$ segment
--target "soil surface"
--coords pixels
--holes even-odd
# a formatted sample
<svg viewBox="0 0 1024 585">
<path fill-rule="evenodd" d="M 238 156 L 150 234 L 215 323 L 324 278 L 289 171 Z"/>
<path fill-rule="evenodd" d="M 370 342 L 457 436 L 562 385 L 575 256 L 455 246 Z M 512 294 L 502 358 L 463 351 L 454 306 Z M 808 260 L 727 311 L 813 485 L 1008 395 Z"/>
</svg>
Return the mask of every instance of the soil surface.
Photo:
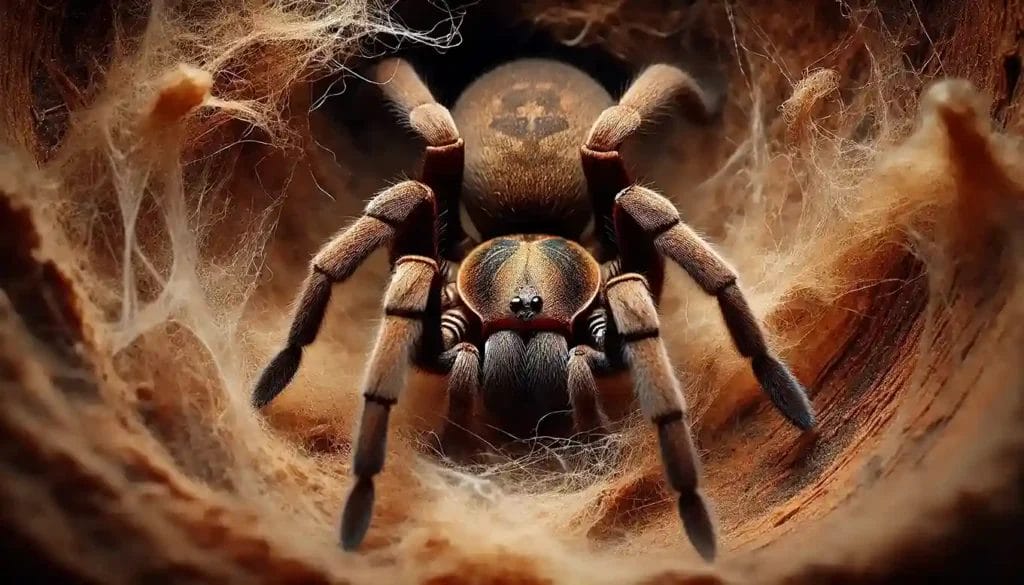
<svg viewBox="0 0 1024 585">
<path fill-rule="evenodd" d="M 1024 516 L 1024 355 L 1024 117 L 1019 103 L 1024 10 L 1019 2 L 732 3 L 635 1 L 409 4 L 388 13 L 352 6 L 218 3 L 181 7 L 15 0 L 0 8 L 0 457 L 0 524 L 5 530 L 2 567 L 21 582 L 74 583 L 854 583 L 963 582 L 1021 574 Z M 396 410 L 371 533 L 359 554 L 336 548 L 338 514 L 350 483 L 351 437 L 360 407 L 361 374 L 374 338 L 389 266 L 379 253 L 336 290 L 323 327 L 290 387 L 261 413 L 248 405 L 252 382 L 287 332 L 294 298 L 317 248 L 356 217 L 371 194 L 414 170 L 422 147 L 361 74 L 376 57 L 393 52 L 411 60 L 445 106 L 478 74 L 511 57 L 546 56 L 574 63 L 618 96 L 645 64 L 661 60 L 683 66 L 724 100 L 720 116 L 698 126 L 669 114 L 624 151 L 637 178 L 673 199 L 685 219 L 733 263 L 770 339 L 808 389 L 820 424 L 802 435 L 773 410 L 727 335 L 717 307 L 676 267 L 669 268 L 661 328 L 685 392 L 703 463 L 703 488 L 717 516 L 721 555 L 715 564 L 703 564 L 683 536 L 649 425 L 635 416 L 628 378 L 603 381 L 601 391 L 615 431 L 598 440 L 505 444 L 501 433 L 481 425 L 472 463 L 453 461 L 435 449 L 446 399 L 443 376 L 414 372 Z"/>
</svg>

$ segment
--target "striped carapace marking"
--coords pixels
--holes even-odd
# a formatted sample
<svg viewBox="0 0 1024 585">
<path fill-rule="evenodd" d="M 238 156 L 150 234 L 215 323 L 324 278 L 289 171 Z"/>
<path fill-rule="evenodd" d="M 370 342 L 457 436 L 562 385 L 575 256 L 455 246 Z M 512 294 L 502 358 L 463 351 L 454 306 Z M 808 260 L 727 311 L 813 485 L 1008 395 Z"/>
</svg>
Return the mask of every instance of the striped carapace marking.
<svg viewBox="0 0 1024 585">
<path fill-rule="evenodd" d="M 581 246 L 573 241 L 547 235 L 517 235 L 490 240 L 476 247 L 462 263 L 458 277 L 459 297 L 480 319 L 485 337 L 497 330 L 555 331 L 569 335 L 574 319 L 593 302 L 600 288 L 601 270 L 595 259 Z M 534 296 L 542 298 L 540 311 L 514 311 L 513 298 L 520 297 L 527 305 Z"/>
</svg>

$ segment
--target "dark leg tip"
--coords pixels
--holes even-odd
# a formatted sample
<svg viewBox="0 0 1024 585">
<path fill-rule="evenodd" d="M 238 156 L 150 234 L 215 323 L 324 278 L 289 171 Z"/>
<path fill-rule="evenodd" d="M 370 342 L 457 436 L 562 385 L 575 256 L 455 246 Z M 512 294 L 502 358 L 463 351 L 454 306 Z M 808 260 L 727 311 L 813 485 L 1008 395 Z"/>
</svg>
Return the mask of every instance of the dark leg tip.
<svg viewBox="0 0 1024 585">
<path fill-rule="evenodd" d="M 705 561 L 712 562 L 716 555 L 716 540 L 714 524 L 707 507 L 702 497 L 698 492 L 694 491 L 680 496 L 678 500 L 678 510 L 688 537 L 695 549 Z"/>
<path fill-rule="evenodd" d="M 275 398 L 291 380 L 298 368 L 302 354 L 301 346 L 287 346 L 278 353 L 265 368 L 255 386 L 251 398 L 251 403 L 254 409 L 261 409 Z"/>
<path fill-rule="evenodd" d="M 786 366 L 774 357 L 767 355 L 763 355 L 753 358 L 752 365 L 756 377 L 774 405 L 786 417 L 789 422 L 801 430 L 806 431 L 814 427 L 816 423 L 814 414 L 810 403 L 803 388 Z"/>
<path fill-rule="evenodd" d="M 340 533 L 340 543 L 342 548 L 347 551 L 355 551 L 362 542 L 368 530 L 370 524 L 375 496 L 373 480 L 368 477 L 359 477 L 350 493 L 343 511 Z"/>
<path fill-rule="evenodd" d="M 443 456 L 457 462 L 463 462 L 468 460 L 473 451 L 473 446 L 476 440 L 476 438 L 471 431 L 465 428 L 448 421 L 445 425 L 440 435 L 438 442 L 440 450 Z"/>
</svg>

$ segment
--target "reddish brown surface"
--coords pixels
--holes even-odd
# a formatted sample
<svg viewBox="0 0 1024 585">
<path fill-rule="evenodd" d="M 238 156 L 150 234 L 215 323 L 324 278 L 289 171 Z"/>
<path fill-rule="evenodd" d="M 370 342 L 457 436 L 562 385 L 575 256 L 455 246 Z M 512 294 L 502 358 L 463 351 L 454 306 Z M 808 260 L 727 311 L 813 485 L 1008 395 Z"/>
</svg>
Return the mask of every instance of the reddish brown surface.
<svg viewBox="0 0 1024 585">
<path fill-rule="evenodd" d="M 568 495 L 536 491 L 478 511 L 470 499 L 449 502 L 423 478 L 409 444 L 395 440 L 365 556 L 341 555 L 334 546 L 337 507 L 345 488 L 354 391 L 379 300 L 382 266 L 371 264 L 361 285 L 347 288 L 295 386 L 274 405 L 267 427 L 238 405 L 246 386 L 220 386 L 215 358 L 187 322 L 155 327 L 112 358 L 104 326 L 117 311 L 94 283 L 117 273 L 103 247 L 71 247 L 43 201 L 29 156 L 0 154 L 0 512 L 6 567 L 49 582 L 488 583 L 628 582 L 651 583 L 892 583 L 948 581 L 1020 572 L 1024 459 L 1024 379 L 1019 365 L 1024 338 L 1022 171 L 1019 142 L 977 128 L 958 97 L 904 146 L 881 158 L 881 168 L 861 178 L 859 204 L 819 242 L 817 276 L 826 275 L 841 289 L 832 297 L 806 282 L 770 275 L 787 294 L 768 306 L 767 320 L 811 392 L 821 423 L 818 433 L 801 437 L 765 404 L 720 334 L 696 328 L 697 343 L 687 346 L 681 319 L 673 357 L 700 382 L 690 388 L 705 465 L 705 487 L 718 512 L 725 553 L 717 567 L 703 566 L 684 548 L 648 435 L 636 430 L 637 446 L 615 461 L 621 472 Z M 234 204 L 208 246 L 228 251 L 270 190 L 290 188 L 267 260 L 275 277 L 262 282 L 245 325 L 271 338 L 311 251 L 360 201 L 325 202 L 285 153 L 230 152 L 241 165 L 229 182 Z M 1021 19 L 1017 3 L 980 2 L 964 7 L 948 4 L 920 13 L 946 73 L 966 76 L 995 99 L 992 112 L 1000 127 L 1021 127 L 1012 70 Z M 788 71 L 797 74 L 828 53 L 844 81 L 844 103 L 855 103 L 858 56 L 831 1 L 811 11 L 786 3 L 739 11 L 739 25 L 757 24 Z M 330 174 L 330 156 L 309 154 L 309 167 L 332 192 L 372 190 L 381 184 L 359 160 L 362 145 L 334 135 L 335 156 L 363 172 Z M 649 11 L 641 1 L 626 18 L 610 14 L 589 30 L 617 53 L 626 53 L 639 32 L 677 17 Z M 25 36 L 0 9 L 0 25 L 17 51 L 2 55 L 0 86 L 25 105 L 25 64 L 32 42 L 43 43 L 53 35 Z M 438 380 L 416 380 L 397 419 L 400 430 L 437 426 Z M 739 199 L 680 204 L 720 238 L 754 203 L 745 191 Z M 5 109 L 4 125 L 23 148 L 45 159 L 54 134 L 20 106 Z M 573 20 L 537 1 L 529 12 L 543 28 L 578 32 Z M 790 84 L 777 73 L 759 81 L 772 104 L 788 96 Z M 51 33 L 58 16 L 32 9 L 23 21 Z M 245 359 L 258 361 L 271 344 L 246 337 Z M 817 194 L 786 182 L 767 196 L 783 198 Z M 720 131 L 734 138 L 745 113 L 732 111 Z M 798 164 L 807 153 L 783 151 L 797 161 L 783 175 L 808 172 Z M 520 516 L 547 522 L 533 532 L 514 522 Z M 677 292 L 666 305 L 666 315 L 683 314 Z M 678 37 L 651 34 L 651 45 L 672 45 Z M 912 12 L 894 10 L 891 22 L 915 19 Z M 734 71 L 733 92 L 745 92 L 741 72 Z M 709 348 L 714 360 L 687 353 L 695 347 Z M 297 91 L 295 111 L 309 110 Z M 306 120 L 295 123 L 298 134 L 309 133 Z"/>
</svg>

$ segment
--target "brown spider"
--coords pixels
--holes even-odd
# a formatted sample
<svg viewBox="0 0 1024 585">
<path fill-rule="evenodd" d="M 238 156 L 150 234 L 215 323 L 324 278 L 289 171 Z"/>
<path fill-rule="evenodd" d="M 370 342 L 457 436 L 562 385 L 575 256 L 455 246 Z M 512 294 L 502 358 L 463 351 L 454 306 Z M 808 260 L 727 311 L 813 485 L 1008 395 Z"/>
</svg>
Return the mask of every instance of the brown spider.
<svg viewBox="0 0 1024 585">
<path fill-rule="evenodd" d="M 264 369 L 251 398 L 256 408 L 266 405 L 287 385 L 298 368 L 303 348 L 315 340 L 335 283 L 346 281 L 373 250 L 389 244 L 393 273 L 383 302 L 384 316 L 364 378 L 365 403 L 354 451 L 354 484 L 342 517 L 340 541 L 347 551 L 359 546 L 369 526 L 374 498 L 373 477 L 383 469 L 389 411 L 401 394 L 409 365 L 449 374 L 447 430 L 466 427 L 478 396 L 500 427 L 526 434 L 551 412 L 571 410 L 572 418 L 563 418 L 564 431 L 602 430 L 604 416 L 597 401 L 595 376 L 629 369 L 641 412 L 656 425 L 667 482 L 678 494 L 678 511 L 691 542 L 705 559 L 713 559 L 716 548 L 715 528 L 698 486 L 699 471 L 680 386 L 659 334 L 657 303 L 663 286 L 664 256 L 679 264 L 710 295 L 717 297 L 724 320 L 739 352 L 750 359 L 755 376 L 773 403 L 792 424 L 806 431 L 815 419 L 803 388 L 770 348 L 740 289 L 735 271 L 682 221 L 672 202 L 653 190 L 632 184 L 618 148 L 662 107 L 681 102 L 689 115 L 708 120 L 716 105 L 688 74 L 671 65 L 651 65 L 634 81 L 617 104 L 597 82 L 574 67 L 554 61 L 530 59 L 507 63 L 478 78 L 461 94 L 452 114 L 439 104 L 409 64 L 393 58 L 375 66 L 373 76 L 426 144 L 419 180 L 407 180 L 380 192 L 369 202 L 364 215 L 326 244 L 313 259 L 285 346 Z M 461 228 L 460 201 L 483 243 L 471 242 Z M 592 220 L 594 255 L 579 243 Z"/>
</svg>

